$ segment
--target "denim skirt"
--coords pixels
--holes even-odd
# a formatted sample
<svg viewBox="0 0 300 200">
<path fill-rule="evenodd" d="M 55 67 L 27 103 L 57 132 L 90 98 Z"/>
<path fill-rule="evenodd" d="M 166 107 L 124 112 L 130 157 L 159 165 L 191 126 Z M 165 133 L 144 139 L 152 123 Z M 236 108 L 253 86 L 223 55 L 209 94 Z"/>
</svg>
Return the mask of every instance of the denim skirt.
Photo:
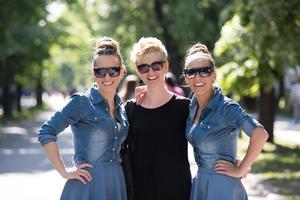
<svg viewBox="0 0 300 200">
<path fill-rule="evenodd" d="M 194 177 L 192 185 L 191 200 L 248 200 L 247 194 L 242 184 L 240 179 L 227 176 L 219 174 L 217 174 L 211 170 L 202 169 L 198 168 L 198 171 L 196 177 Z"/>
<path fill-rule="evenodd" d="M 120 162 L 104 162 L 100 162 L 92 163 L 93 167 L 88 169 L 92 177 L 92 181 L 84 184 L 80 181 L 76 179 L 68 179 L 65 185 L 60 199 L 63 200 L 127 200 L 125 181 L 124 176 Z"/>
</svg>

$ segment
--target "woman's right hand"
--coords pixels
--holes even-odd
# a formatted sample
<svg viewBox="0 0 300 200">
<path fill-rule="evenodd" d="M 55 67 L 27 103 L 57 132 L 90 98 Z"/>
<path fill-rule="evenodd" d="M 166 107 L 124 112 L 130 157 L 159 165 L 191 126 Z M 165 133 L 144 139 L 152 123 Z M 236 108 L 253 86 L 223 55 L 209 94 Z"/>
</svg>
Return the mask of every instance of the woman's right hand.
<svg viewBox="0 0 300 200">
<path fill-rule="evenodd" d="M 92 168 L 93 166 L 87 163 L 83 163 L 83 164 L 77 166 L 65 172 L 65 174 L 63 174 L 63 177 L 67 179 L 76 179 L 80 181 L 85 184 L 88 182 L 86 181 L 90 182 L 92 181 L 92 177 L 91 175 L 86 168 Z"/>
</svg>

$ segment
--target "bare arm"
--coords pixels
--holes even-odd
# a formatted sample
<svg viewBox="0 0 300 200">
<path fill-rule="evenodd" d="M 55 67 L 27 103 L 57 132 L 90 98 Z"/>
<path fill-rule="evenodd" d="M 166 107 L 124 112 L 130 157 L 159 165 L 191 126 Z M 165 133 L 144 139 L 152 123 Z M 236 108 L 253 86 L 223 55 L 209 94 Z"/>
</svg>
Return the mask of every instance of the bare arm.
<svg viewBox="0 0 300 200">
<path fill-rule="evenodd" d="M 67 179 L 77 179 L 86 184 L 86 180 L 91 182 L 92 178 L 89 172 L 83 168 L 89 167 L 93 167 L 89 164 L 82 164 L 76 167 L 76 169 L 71 171 L 66 169 L 66 168 L 62 159 L 61 158 L 58 147 L 56 142 L 52 141 L 54 142 L 50 142 L 44 145 L 44 149 L 47 156 L 51 163 L 61 176 Z"/>
<path fill-rule="evenodd" d="M 234 177 L 238 177 L 239 178 L 245 175 L 246 174 L 248 169 L 256 159 L 260 153 L 269 136 L 267 132 L 263 128 L 259 127 L 258 127 L 253 130 L 253 133 L 248 146 L 246 154 L 244 158 L 239 166 L 236 166 L 228 162 L 221 160 L 216 162 L 215 167 L 214 165 L 214 170 L 218 173 Z"/>
</svg>

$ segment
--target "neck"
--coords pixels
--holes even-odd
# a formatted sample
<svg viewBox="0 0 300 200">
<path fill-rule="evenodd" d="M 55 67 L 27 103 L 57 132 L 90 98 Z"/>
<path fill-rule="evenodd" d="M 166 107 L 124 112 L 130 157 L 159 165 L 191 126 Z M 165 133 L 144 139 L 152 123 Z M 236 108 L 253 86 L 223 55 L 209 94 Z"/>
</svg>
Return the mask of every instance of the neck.
<svg viewBox="0 0 300 200">
<path fill-rule="evenodd" d="M 169 92 L 163 84 L 155 87 L 147 87 L 147 92 L 145 98 L 142 103 L 141 105 L 148 108 L 155 108 L 160 106 L 164 104 L 169 101 L 173 94 Z"/>
<path fill-rule="evenodd" d="M 212 97 L 214 93 L 213 90 L 213 88 L 211 89 L 209 94 L 195 94 L 200 110 L 204 109 L 207 105 L 209 101 Z"/>
<path fill-rule="evenodd" d="M 99 92 L 102 96 L 109 104 L 109 105 L 113 105 L 114 101 L 115 92 L 114 91 L 110 92 L 106 92 L 98 90 Z"/>
</svg>

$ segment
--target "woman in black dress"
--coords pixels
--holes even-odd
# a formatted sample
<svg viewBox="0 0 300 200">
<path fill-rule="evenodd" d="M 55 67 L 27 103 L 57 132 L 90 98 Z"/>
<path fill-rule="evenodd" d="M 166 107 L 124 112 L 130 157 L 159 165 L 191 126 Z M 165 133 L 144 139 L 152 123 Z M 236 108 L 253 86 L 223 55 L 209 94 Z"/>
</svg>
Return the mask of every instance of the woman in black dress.
<svg viewBox="0 0 300 200">
<path fill-rule="evenodd" d="M 164 79 L 169 67 L 167 56 L 167 52 L 161 41 L 155 38 L 150 37 L 146 38 L 142 38 L 132 47 L 131 58 L 137 67 L 137 72 L 139 76 L 145 84 L 147 89 L 147 93 L 143 99 L 143 102 L 137 106 L 134 100 L 127 102 L 125 109 L 129 119 L 130 128 L 129 131 L 129 140 L 131 141 L 132 153 L 131 159 L 133 176 L 134 192 L 134 200 L 188 200 L 190 195 L 191 185 L 191 176 L 187 153 L 187 141 L 185 137 L 186 120 L 188 116 L 189 99 L 175 95 L 167 90 L 164 84 Z"/>
</svg>

